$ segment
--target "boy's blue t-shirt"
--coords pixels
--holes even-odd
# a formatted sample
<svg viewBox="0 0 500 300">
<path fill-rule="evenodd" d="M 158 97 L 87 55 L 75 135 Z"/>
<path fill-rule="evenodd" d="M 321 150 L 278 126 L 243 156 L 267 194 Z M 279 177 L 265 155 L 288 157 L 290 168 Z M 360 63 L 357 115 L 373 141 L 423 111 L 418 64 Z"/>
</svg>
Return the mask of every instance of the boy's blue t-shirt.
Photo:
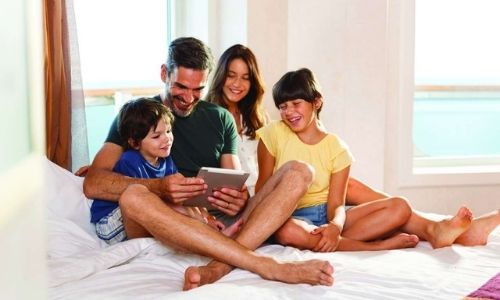
<svg viewBox="0 0 500 300">
<path fill-rule="evenodd" d="M 112 171 L 134 178 L 161 178 L 172 174 L 177 173 L 177 169 L 173 161 L 171 156 L 164 158 L 160 158 L 158 167 L 153 166 L 143 158 L 139 151 L 135 150 L 127 150 L 122 155 L 114 167 Z M 118 202 L 95 199 L 92 204 L 91 209 L 91 222 L 95 223 L 118 207 Z"/>
</svg>

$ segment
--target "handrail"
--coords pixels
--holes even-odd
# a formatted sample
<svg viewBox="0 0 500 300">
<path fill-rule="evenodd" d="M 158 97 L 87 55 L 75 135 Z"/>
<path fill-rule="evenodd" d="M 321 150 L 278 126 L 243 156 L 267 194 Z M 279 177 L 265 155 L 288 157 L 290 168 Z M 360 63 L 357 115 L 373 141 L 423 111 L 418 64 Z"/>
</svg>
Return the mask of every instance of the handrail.
<svg viewBox="0 0 500 300">
<path fill-rule="evenodd" d="M 500 92 L 500 85 L 415 85 L 415 91 L 420 92 Z"/>
<path fill-rule="evenodd" d="M 415 91 L 420 92 L 500 92 L 500 85 L 415 85 Z M 113 96 L 115 92 L 121 92 L 130 94 L 134 96 L 143 95 L 150 95 L 157 94 L 161 91 L 162 87 L 152 88 L 141 88 L 133 87 L 131 88 L 118 88 L 96 89 L 85 89 L 83 94 L 87 97 L 96 97 Z"/>
<path fill-rule="evenodd" d="M 153 88 L 135 88 L 118 88 L 96 89 L 84 89 L 83 91 L 85 97 L 100 97 L 113 96 L 116 92 L 120 92 L 130 94 L 134 96 L 145 95 L 154 95 L 159 94 L 162 88 L 161 87 Z"/>
</svg>

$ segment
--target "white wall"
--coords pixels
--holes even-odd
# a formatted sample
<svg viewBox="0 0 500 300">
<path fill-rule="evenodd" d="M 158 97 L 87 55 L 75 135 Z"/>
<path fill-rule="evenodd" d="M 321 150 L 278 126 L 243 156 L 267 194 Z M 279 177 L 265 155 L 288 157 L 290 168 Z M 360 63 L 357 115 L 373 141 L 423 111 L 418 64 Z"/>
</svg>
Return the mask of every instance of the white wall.
<svg viewBox="0 0 500 300">
<path fill-rule="evenodd" d="M 0 99 L 1 103 L 0 120 L 1 161 L 0 166 L 0 235 L 0 299 L 47 299 L 46 276 L 46 234 L 43 219 L 44 208 L 42 171 L 40 162 L 44 147 L 43 98 L 43 57 L 41 24 L 42 12 L 39 1 L 30 0 L 0 1 L 0 42 L 2 51 L 0 57 Z"/>
<path fill-rule="evenodd" d="M 276 81 L 287 71 L 307 66 L 315 72 L 322 87 L 326 102 L 320 117 L 329 130 L 338 134 L 348 143 L 356 159 L 352 174 L 373 186 L 391 193 L 408 197 L 416 208 L 439 213 L 454 213 L 461 204 L 468 204 L 477 215 L 500 207 L 500 184 L 481 184 L 481 180 L 466 175 L 461 179 L 475 183 L 471 185 L 444 185 L 434 186 L 418 185 L 410 187 L 402 183 L 400 170 L 404 160 L 409 161 L 411 152 L 401 154 L 401 133 L 410 136 L 411 123 L 404 119 L 410 117 L 412 112 L 404 114 L 402 107 L 411 107 L 411 97 L 402 97 L 400 90 L 402 86 L 413 82 L 408 67 L 411 60 L 401 48 L 407 46 L 401 39 L 399 28 L 401 22 L 407 22 L 408 18 L 398 9 L 403 1 L 372 0 L 317 0 L 313 1 L 291 0 L 255 0 L 249 1 L 233 0 L 241 5 L 247 3 L 247 44 L 256 54 L 269 92 Z M 279 118 L 268 92 L 265 105 L 273 118 Z M 227 15 L 218 26 L 241 26 Z M 403 2 L 412 5 L 412 0 Z"/>
</svg>

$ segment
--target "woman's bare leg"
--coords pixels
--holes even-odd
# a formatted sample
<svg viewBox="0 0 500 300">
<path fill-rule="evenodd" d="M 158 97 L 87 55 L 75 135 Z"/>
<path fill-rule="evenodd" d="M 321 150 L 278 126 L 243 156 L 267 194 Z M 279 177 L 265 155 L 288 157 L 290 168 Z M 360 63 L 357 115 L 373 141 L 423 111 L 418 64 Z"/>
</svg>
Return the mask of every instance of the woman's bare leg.
<svg viewBox="0 0 500 300">
<path fill-rule="evenodd" d="M 409 233 L 416 234 L 420 239 L 428 241 L 435 249 L 452 245 L 457 238 L 468 229 L 471 224 L 472 218 L 472 212 L 466 207 L 461 207 L 456 214 L 456 215 L 451 218 L 438 221 L 434 221 L 424 217 L 418 211 L 413 211 L 409 221 L 402 227 L 402 231 Z"/>
<path fill-rule="evenodd" d="M 490 234 L 496 227 L 500 225 L 500 210 L 497 209 L 491 212 L 481 216 L 473 219 L 470 228 L 467 230 L 456 239 L 455 242 L 456 243 L 466 246 L 486 245 L 488 238 Z"/>
<path fill-rule="evenodd" d="M 408 222 L 403 226 L 402 230 L 407 233 L 416 235 L 422 240 L 429 241 L 434 248 L 438 248 L 451 245 L 461 234 L 465 232 L 471 224 L 472 214 L 470 210 L 466 207 L 461 207 L 455 216 L 449 219 L 439 221 L 435 221 L 427 218 L 417 211 L 413 210 Z M 383 192 L 374 189 L 353 178 L 349 178 L 347 197 L 346 202 L 351 205 L 358 205 L 364 203 L 371 202 L 378 199 L 389 197 L 389 195 Z M 477 225 L 482 224 L 478 222 Z"/>
</svg>

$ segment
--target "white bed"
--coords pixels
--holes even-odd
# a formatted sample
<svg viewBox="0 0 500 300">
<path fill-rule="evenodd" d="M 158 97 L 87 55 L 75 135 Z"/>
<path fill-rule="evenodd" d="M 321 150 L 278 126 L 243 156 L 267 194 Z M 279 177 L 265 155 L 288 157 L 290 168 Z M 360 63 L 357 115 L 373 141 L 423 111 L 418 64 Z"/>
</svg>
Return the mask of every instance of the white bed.
<svg viewBox="0 0 500 300">
<path fill-rule="evenodd" d="M 196 255 L 179 254 L 149 238 L 132 240 L 113 246 L 107 247 L 97 239 L 89 222 L 89 202 L 82 193 L 82 178 L 77 177 L 47 161 L 45 168 L 46 173 L 49 283 L 49 299 L 269 299 L 460 299 L 477 289 L 500 271 L 500 228 L 493 232 L 487 246 L 471 247 L 456 246 L 433 250 L 428 243 L 422 242 L 414 249 L 371 252 L 338 252 L 325 254 L 274 245 L 265 246 L 257 250 L 261 254 L 272 255 L 282 260 L 302 260 L 314 258 L 329 260 L 334 266 L 335 284 L 331 287 L 287 284 L 264 280 L 252 273 L 237 269 L 215 283 L 186 292 L 181 291 L 184 271 L 188 266 L 205 264 L 209 259 Z"/>
</svg>

